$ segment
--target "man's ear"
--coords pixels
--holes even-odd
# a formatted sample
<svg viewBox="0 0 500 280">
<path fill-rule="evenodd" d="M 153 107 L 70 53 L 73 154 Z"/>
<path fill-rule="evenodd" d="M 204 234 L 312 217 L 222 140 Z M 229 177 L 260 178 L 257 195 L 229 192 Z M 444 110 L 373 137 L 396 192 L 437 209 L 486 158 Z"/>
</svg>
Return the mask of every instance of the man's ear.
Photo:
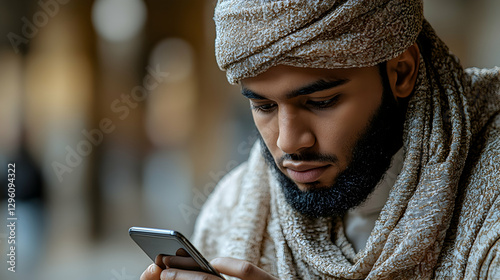
<svg viewBox="0 0 500 280">
<path fill-rule="evenodd" d="M 418 69 L 420 57 L 419 49 L 416 43 L 411 46 L 403 53 L 395 58 L 388 61 L 386 65 L 387 73 L 391 89 L 393 93 L 396 98 L 405 98 L 409 96 L 412 92 L 415 84 L 418 73 Z"/>
</svg>

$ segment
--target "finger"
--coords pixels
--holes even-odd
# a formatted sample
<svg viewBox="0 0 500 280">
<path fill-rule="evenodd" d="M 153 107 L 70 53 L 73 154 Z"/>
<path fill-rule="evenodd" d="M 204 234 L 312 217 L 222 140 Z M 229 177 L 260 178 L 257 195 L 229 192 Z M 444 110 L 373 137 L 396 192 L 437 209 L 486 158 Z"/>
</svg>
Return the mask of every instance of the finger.
<svg viewBox="0 0 500 280">
<path fill-rule="evenodd" d="M 176 256 L 191 257 L 189 253 L 184 249 L 183 248 L 179 248 L 176 252 Z"/>
<path fill-rule="evenodd" d="M 162 271 L 162 269 L 157 265 L 153 263 L 143 272 L 140 278 L 140 280 L 158 280 L 160 279 L 160 275 Z"/>
<path fill-rule="evenodd" d="M 243 280 L 250 280 L 259 279 L 266 280 L 277 279 L 270 275 L 266 272 L 255 265 L 247 261 L 231 258 L 217 258 L 211 261 L 212 266 L 217 269 L 220 273 L 225 274 L 231 276 L 237 277 Z"/>
<path fill-rule="evenodd" d="M 163 256 L 163 263 L 166 267 L 171 268 L 177 268 L 187 270 L 195 270 L 202 271 L 201 267 L 200 267 L 194 259 L 190 257 L 172 256 Z"/>
<path fill-rule="evenodd" d="M 165 263 L 164 265 L 163 259 L 165 255 L 160 254 L 156 256 L 155 261 L 154 263 L 159 266 L 162 270 L 166 268 Z"/>
<path fill-rule="evenodd" d="M 210 274 L 202 272 L 186 270 L 176 269 L 171 268 L 164 270 L 161 272 L 160 279 L 163 280 L 198 280 L 196 279 L 203 280 L 221 280 L 221 278 L 217 276 Z"/>
</svg>

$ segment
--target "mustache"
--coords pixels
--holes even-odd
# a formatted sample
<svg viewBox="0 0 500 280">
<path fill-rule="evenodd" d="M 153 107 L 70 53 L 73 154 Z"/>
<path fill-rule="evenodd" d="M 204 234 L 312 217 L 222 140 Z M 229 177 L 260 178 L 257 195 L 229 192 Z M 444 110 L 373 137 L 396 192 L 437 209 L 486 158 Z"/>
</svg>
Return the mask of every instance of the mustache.
<svg viewBox="0 0 500 280">
<path fill-rule="evenodd" d="M 284 160 L 303 161 L 326 162 L 334 164 L 339 162 L 338 156 L 334 155 L 327 154 L 312 152 L 302 152 L 304 153 L 286 154 L 282 155 L 277 161 L 278 166 L 282 166 Z"/>
</svg>

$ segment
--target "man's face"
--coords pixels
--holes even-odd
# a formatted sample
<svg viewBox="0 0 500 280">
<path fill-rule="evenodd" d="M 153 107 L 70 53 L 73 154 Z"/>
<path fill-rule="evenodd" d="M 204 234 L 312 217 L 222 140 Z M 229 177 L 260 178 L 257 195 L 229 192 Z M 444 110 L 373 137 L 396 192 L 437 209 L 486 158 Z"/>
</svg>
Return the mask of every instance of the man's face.
<svg viewBox="0 0 500 280">
<path fill-rule="evenodd" d="M 265 144 L 264 155 L 275 169 L 288 201 L 298 210 L 307 215 L 320 216 L 342 215 L 349 209 L 361 203 L 374 188 L 389 166 L 392 155 L 399 149 L 402 126 L 396 103 L 391 94 L 388 86 L 384 87 L 378 67 L 342 69 L 313 69 L 284 66 L 277 66 L 256 77 L 246 79 L 242 81 L 242 93 L 250 99 L 254 121 Z"/>
</svg>

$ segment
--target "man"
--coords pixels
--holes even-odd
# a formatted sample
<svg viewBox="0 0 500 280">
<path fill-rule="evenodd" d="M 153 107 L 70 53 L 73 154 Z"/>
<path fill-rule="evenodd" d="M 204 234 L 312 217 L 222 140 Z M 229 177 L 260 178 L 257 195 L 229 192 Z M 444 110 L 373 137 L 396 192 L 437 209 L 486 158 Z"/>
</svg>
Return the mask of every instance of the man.
<svg viewBox="0 0 500 280">
<path fill-rule="evenodd" d="M 500 68 L 488 70 L 470 69 L 464 70 L 423 17 L 422 1 L 409 0 L 349 1 L 278 1 L 220 0 L 215 10 L 217 59 L 221 68 L 226 71 L 229 82 L 241 84 L 243 95 L 249 98 L 255 123 L 261 136 L 247 161 L 224 178 L 206 203 L 196 225 L 194 242 L 201 251 L 212 263 L 221 273 L 244 279 L 500 279 Z M 153 264 L 144 273 L 141 279 L 212 279 L 206 274 L 169 268 L 163 269 Z"/>
</svg>

